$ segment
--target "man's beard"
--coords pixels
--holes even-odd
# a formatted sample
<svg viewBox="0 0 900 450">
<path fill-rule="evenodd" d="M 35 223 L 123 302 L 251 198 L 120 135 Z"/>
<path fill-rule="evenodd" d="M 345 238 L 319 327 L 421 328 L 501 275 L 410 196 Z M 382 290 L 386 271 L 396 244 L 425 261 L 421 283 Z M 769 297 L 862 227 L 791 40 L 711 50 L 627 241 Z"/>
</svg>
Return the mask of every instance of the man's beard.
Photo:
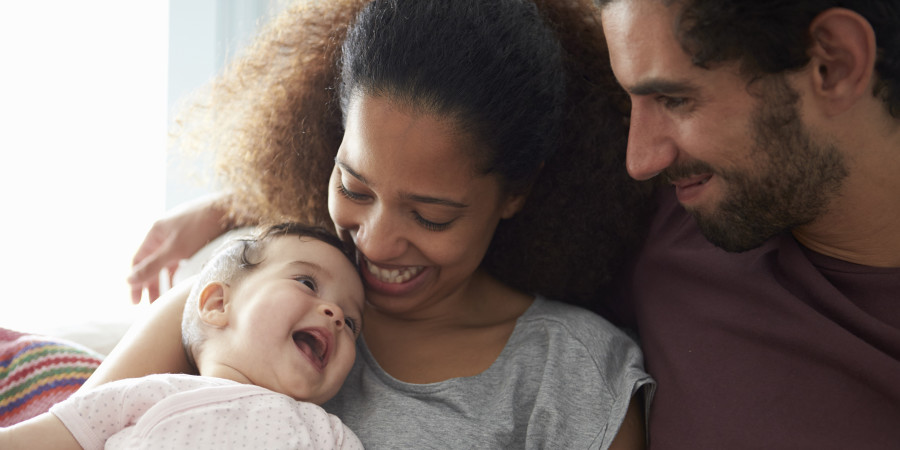
<svg viewBox="0 0 900 450">
<path fill-rule="evenodd" d="M 831 200 L 837 195 L 848 172 L 841 153 L 832 143 L 815 141 L 801 120 L 797 107 L 799 96 L 787 83 L 784 78 L 776 75 L 766 80 L 758 80 L 764 92 L 751 120 L 754 141 L 751 155 L 755 167 L 743 170 L 717 170 L 702 162 L 697 162 L 665 171 L 667 176 L 677 178 L 692 173 L 713 172 L 724 181 L 725 190 L 722 202 L 710 211 L 690 210 L 705 237 L 715 245 L 729 252 L 741 252 L 756 248 L 777 234 L 811 222 L 826 211 Z"/>
</svg>

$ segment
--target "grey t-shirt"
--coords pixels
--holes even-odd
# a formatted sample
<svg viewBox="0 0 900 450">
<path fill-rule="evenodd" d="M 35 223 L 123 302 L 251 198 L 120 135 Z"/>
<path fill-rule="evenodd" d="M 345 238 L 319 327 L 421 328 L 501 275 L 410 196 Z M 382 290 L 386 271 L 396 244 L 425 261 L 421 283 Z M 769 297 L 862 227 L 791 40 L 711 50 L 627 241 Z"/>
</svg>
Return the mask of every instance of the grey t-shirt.
<svg viewBox="0 0 900 450">
<path fill-rule="evenodd" d="M 340 417 L 359 437 L 366 448 L 608 448 L 622 422 L 631 396 L 646 385 L 645 397 L 649 403 L 655 384 L 643 368 L 642 353 L 631 338 L 599 316 L 583 309 L 538 297 L 519 319 L 505 347 L 493 365 L 479 375 L 428 384 L 412 384 L 399 381 L 382 370 L 360 338 L 358 345 L 358 358 L 343 387 L 337 396 L 323 406 L 327 411 Z"/>
</svg>

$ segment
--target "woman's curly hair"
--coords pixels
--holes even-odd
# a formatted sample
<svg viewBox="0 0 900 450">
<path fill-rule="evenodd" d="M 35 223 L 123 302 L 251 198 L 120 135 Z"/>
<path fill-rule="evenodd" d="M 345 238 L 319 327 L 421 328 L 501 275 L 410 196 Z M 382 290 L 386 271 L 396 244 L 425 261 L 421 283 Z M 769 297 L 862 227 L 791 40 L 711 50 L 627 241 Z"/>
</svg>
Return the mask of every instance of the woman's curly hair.
<svg viewBox="0 0 900 450">
<path fill-rule="evenodd" d="M 214 171 L 212 175 L 230 195 L 225 203 L 231 210 L 233 225 L 294 221 L 328 226 L 333 229 L 327 209 L 328 184 L 334 158 L 343 136 L 342 118 L 336 90 L 339 68 L 336 64 L 348 27 L 367 0 L 330 0 L 326 1 L 296 1 L 267 24 L 247 47 L 243 49 L 217 78 L 190 97 L 176 119 L 173 144 L 181 151 L 214 155 Z"/>
<path fill-rule="evenodd" d="M 629 179 L 624 164 L 627 129 L 624 107 L 627 103 L 612 76 L 597 10 L 591 0 L 535 0 L 538 10 L 560 43 L 565 88 L 560 130 L 556 133 L 554 154 L 546 158 L 523 209 L 513 218 L 500 223 L 483 262 L 484 267 L 502 281 L 518 289 L 593 308 L 611 291 L 611 286 L 628 255 L 641 243 L 650 210 L 650 186 Z M 218 174 L 231 194 L 230 204 L 235 222 L 277 222 L 289 220 L 330 225 L 327 207 L 329 178 L 343 134 L 339 96 L 342 44 L 357 14 L 368 3 L 363 0 L 299 1 L 268 25 L 254 42 L 181 117 L 181 145 L 200 144 L 198 148 L 215 153 Z"/>
</svg>

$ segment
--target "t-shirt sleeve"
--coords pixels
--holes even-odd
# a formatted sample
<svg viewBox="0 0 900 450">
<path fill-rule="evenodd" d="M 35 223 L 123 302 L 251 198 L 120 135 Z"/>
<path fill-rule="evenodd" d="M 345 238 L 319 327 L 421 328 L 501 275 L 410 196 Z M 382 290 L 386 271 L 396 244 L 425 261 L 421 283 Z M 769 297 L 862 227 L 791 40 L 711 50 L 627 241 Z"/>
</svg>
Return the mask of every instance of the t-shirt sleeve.
<svg viewBox="0 0 900 450">
<path fill-rule="evenodd" d="M 546 302 L 542 306 L 540 318 L 543 322 L 543 332 L 548 333 L 550 345 L 545 371 L 551 373 L 542 385 L 543 396 L 539 395 L 538 404 L 547 409 L 556 409 L 566 412 L 564 426 L 588 435 L 595 429 L 595 440 L 590 444 L 590 448 L 608 446 L 620 427 L 632 397 L 643 389 L 645 411 L 652 398 L 656 384 L 644 369 L 642 353 L 636 342 L 628 335 L 601 317 L 584 310 L 555 302 Z M 555 440 L 561 438 L 554 431 L 545 429 L 543 433 Z M 570 383 L 578 379 L 576 387 Z M 537 424 L 537 429 L 541 429 L 542 424 Z M 552 443 L 548 441 L 540 445 Z"/>
<path fill-rule="evenodd" d="M 592 320 L 593 324 L 585 329 L 594 329 L 588 333 L 581 333 L 581 341 L 590 353 L 598 372 L 611 392 L 618 393 L 610 406 L 610 414 L 609 431 L 604 439 L 604 445 L 608 445 L 618 432 L 632 398 L 640 392 L 643 392 L 641 408 L 644 412 L 646 430 L 649 407 L 655 393 L 656 381 L 645 371 L 642 351 L 636 341 L 626 333 L 597 316 Z"/>
<path fill-rule="evenodd" d="M 271 395 L 267 401 L 267 405 L 272 406 L 281 402 L 286 405 L 290 405 L 294 412 L 289 422 L 291 430 L 290 434 L 292 439 L 296 439 L 296 444 L 292 448 L 326 448 L 348 450 L 360 450 L 364 448 L 361 442 L 354 432 L 336 415 L 328 413 L 321 407 L 312 403 L 295 401 L 283 395 L 277 395 L 278 401 L 274 401 Z"/>
</svg>

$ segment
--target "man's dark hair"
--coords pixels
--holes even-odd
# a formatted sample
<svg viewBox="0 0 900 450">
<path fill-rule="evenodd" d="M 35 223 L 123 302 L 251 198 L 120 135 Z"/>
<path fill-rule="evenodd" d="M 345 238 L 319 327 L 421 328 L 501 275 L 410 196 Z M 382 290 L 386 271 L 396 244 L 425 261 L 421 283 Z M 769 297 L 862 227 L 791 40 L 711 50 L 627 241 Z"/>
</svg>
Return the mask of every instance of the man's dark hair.
<svg viewBox="0 0 900 450">
<path fill-rule="evenodd" d="M 763 76 L 801 69 L 810 61 L 808 50 L 812 43 L 808 27 L 817 15 L 830 8 L 839 7 L 854 11 L 866 19 L 874 30 L 877 47 L 875 70 L 877 78 L 873 94 L 882 100 L 893 117 L 900 118 L 900 1 L 895 0 L 658 0 L 682 8 L 675 24 L 679 41 L 686 52 L 692 56 L 694 65 L 706 68 L 720 62 L 739 61 L 744 74 L 753 79 Z M 634 1 L 630 0 L 598 0 L 601 7 L 616 1 Z"/>
</svg>

